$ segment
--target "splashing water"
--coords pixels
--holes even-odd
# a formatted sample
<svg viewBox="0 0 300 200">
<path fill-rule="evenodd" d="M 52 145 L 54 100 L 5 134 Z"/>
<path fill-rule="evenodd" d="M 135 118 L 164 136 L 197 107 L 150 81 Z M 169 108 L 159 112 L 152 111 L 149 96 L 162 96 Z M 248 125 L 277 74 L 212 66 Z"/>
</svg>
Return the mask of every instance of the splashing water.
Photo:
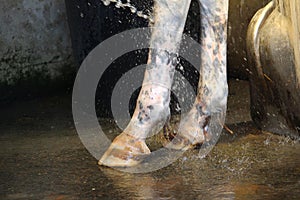
<svg viewBox="0 0 300 200">
<path fill-rule="evenodd" d="M 145 12 L 141 10 L 139 10 L 129 1 L 131 0 L 126 0 L 126 2 L 124 3 L 120 0 L 101 0 L 105 6 L 109 6 L 111 3 L 115 3 L 115 7 L 118 8 L 120 8 L 129 9 L 131 13 L 135 14 L 139 17 L 143 18 L 150 21 L 152 23 L 154 22 L 152 12 L 148 10 Z"/>
<path fill-rule="evenodd" d="M 164 0 L 157 0 L 154 5 L 155 21 L 155 29 L 151 32 L 150 47 L 151 51 L 149 52 L 150 56 L 147 63 L 149 67 L 146 71 L 144 78 L 143 83 L 157 83 L 167 88 L 171 88 L 173 77 L 174 79 L 175 63 L 168 61 L 173 60 L 173 56 L 178 54 L 180 47 L 181 40 L 191 0 L 176 0 L 172 1 Z M 214 92 L 206 99 L 201 100 L 207 105 L 207 113 L 209 113 L 209 124 L 205 130 L 210 135 L 210 141 L 205 143 L 199 150 L 199 157 L 202 158 L 206 156 L 216 143 L 222 130 L 225 119 L 225 114 L 227 98 L 227 89 L 226 74 L 222 72 L 221 76 L 219 73 L 219 68 L 216 67 L 212 69 L 205 67 L 201 68 L 202 75 L 202 80 L 201 85 L 212 88 L 212 92 L 216 85 L 221 85 L 220 89 L 216 90 L 222 92 Z M 126 0 L 126 4 L 119 0 L 100 0 L 107 6 L 114 2 L 116 8 L 129 8 L 131 12 L 142 18 L 149 19 L 150 22 L 154 22 L 152 15 L 148 15 L 141 11 L 131 4 L 130 0 Z M 174 155 L 171 160 L 166 160 L 158 165 L 153 162 L 154 165 L 142 166 L 142 162 L 139 167 L 144 171 L 151 170 L 163 167 L 168 165 L 178 157 Z M 158 150 L 156 154 L 152 153 L 148 159 L 156 159 L 165 153 Z M 154 126 L 156 127 L 151 127 L 151 135 L 155 135 L 154 131 L 161 129 L 161 122 Z M 209 63 L 212 59 L 207 59 L 207 55 L 211 56 L 210 52 L 207 54 L 202 54 L 201 58 L 211 65 L 215 63 Z M 215 76 L 209 75 L 205 76 L 206 74 L 210 74 L 212 70 L 222 78 L 219 80 L 215 80 Z M 206 9 L 210 1 L 203 5 L 202 4 L 203 14 L 209 12 Z M 203 23 L 209 24 L 208 16 L 204 16 L 200 19 L 204 19 Z M 225 0 L 226 3 L 220 4 L 225 8 L 229 8 Z M 207 29 L 201 34 L 206 34 L 210 31 Z M 166 60 L 168 67 L 164 67 Z M 139 170 L 137 168 L 127 170 Z M 196 108 L 190 112 L 193 113 Z M 134 126 L 129 123 L 129 126 Z"/>
</svg>

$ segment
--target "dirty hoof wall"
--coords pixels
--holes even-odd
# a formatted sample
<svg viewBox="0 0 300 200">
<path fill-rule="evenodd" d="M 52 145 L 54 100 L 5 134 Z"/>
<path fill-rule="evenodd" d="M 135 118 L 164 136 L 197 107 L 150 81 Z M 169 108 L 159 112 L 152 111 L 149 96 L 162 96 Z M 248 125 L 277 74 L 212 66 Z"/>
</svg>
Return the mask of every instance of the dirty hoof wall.
<svg viewBox="0 0 300 200">
<path fill-rule="evenodd" d="M 169 143 L 165 145 L 163 145 L 167 148 L 177 150 L 185 151 L 190 149 L 194 149 L 201 146 L 207 138 L 206 135 L 207 135 L 206 130 L 208 126 L 208 117 L 199 113 L 195 106 L 194 106 L 188 114 L 184 117 L 180 126 L 177 134 L 171 138 L 169 138 Z"/>
<path fill-rule="evenodd" d="M 143 161 L 145 157 L 151 153 L 145 142 L 145 141 L 136 138 L 128 134 L 124 133 L 122 133 L 122 134 L 115 138 L 109 148 L 98 162 L 99 165 L 110 167 L 130 167 L 135 166 L 139 164 Z"/>
<path fill-rule="evenodd" d="M 166 148 L 176 150 L 184 151 L 192 149 L 196 149 L 200 147 L 203 143 L 203 142 L 202 138 L 198 137 L 196 139 L 196 137 L 192 139 L 188 139 L 187 137 L 181 135 L 177 135 L 166 145 L 165 146 Z"/>
</svg>

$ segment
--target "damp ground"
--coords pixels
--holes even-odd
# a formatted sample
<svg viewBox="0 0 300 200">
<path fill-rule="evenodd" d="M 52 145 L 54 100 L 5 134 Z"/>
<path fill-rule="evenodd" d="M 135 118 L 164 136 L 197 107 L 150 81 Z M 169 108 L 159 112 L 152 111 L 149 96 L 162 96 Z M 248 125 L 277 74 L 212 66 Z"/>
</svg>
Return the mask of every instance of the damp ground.
<svg viewBox="0 0 300 200">
<path fill-rule="evenodd" d="M 1 109 L 0 118 L 0 199 L 8 200 L 19 199 L 59 200 L 80 199 L 232 199 L 300 199 L 300 146 L 299 141 L 257 130 L 251 120 L 249 113 L 249 87 L 246 81 L 230 81 L 230 91 L 226 124 L 232 133 L 224 130 L 218 144 L 213 149 L 205 158 L 199 160 L 197 150 L 188 151 L 174 163 L 160 170 L 144 174 L 132 174 L 97 166 L 97 161 L 83 146 L 75 130 L 71 110 L 71 95 L 64 95 L 16 103 Z M 107 132 L 110 138 L 114 136 L 114 128 L 109 126 L 108 120 L 106 130 L 113 129 Z"/>
</svg>

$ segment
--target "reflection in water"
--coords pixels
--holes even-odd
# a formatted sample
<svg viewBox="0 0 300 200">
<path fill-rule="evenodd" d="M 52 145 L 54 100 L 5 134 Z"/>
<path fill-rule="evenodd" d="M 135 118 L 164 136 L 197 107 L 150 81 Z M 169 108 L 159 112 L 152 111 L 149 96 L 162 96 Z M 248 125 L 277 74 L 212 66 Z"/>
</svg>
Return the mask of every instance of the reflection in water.
<svg viewBox="0 0 300 200">
<path fill-rule="evenodd" d="M 244 199 L 300 199 L 300 145 L 299 141 L 284 137 L 258 131 L 251 122 L 242 122 L 248 119 L 249 111 L 242 110 L 233 103 L 245 102 L 249 95 L 245 95 L 246 99 L 242 98 L 240 90 L 235 91 L 237 84 L 230 84 L 231 88 L 229 111 L 230 122 L 228 126 L 235 134 L 223 133 L 219 142 L 206 158 L 199 160 L 197 151 L 186 152 L 181 158 L 171 165 L 158 171 L 145 174 L 136 174 L 124 173 L 103 167 L 98 168 L 97 161 L 89 154 L 81 143 L 73 126 L 69 104 L 70 98 L 51 98 L 44 100 L 21 103 L 1 110 L 0 121 L 0 154 L 1 158 L 0 167 L 1 192 L 0 199 L 51 199 L 132 199 Z M 108 122 L 104 129 L 110 138 L 114 138 L 115 130 Z M 241 114 L 231 117 L 238 109 Z M 241 121 L 237 116 L 243 117 Z"/>
<path fill-rule="evenodd" d="M 158 199 L 160 198 L 158 189 L 156 188 L 159 186 L 159 182 L 150 174 L 138 174 L 126 173 L 109 168 L 104 167 L 100 167 L 100 169 L 104 174 L 109 179 L 113 182 L 115 189 L 116 187 L 118 191 L 126 191 L 125 193 L 129 192 L 132 197 L 147 199 Z M 121 195 L 122 196 L 125 194 Z"/>
<path fill-rule="evenodd" d="M 188 152 L 179 161 L 168 167 L 152 173 L 144 174 L 133 174 L 125 173 L 107 168 L 101 167 L 100 170 L 113 184 L 116 191 L 120 192 L 121 197 L 133 199 L 259 199 L 277 199 L 289 197 L 290 200 L 299 195 L 300 177 L 300 166 L 299 142 L 285 138 L 267 134 L 261 135 L 256 133 L 245 137 L 236 137 L 234 142 L 228 142 L 233 138 L 223 137 L 223 142 L 219 143 L 207 158 L 203 159 L 198 159 L 196 150 Z M 246 130 L 251 132 L 255 130 L 251 128 Z"/>
</svg>

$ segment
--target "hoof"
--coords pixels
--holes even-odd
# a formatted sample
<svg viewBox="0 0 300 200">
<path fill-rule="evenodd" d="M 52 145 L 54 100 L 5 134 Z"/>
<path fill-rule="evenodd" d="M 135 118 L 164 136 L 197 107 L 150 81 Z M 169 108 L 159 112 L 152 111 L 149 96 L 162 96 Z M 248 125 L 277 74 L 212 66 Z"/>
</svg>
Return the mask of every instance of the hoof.
<svg viewBox="0 0 300 200">
<path fill-rule="evenodd" d="M 164 146 L 167 148 L 177 150 L 185 151 L 190 149 L 194 149 L 199 147 L 203 144 L 204 140 L 204 137 L 200 135 L 202 134 L 198 134 L 194 137 L 189 135 L 184 135 L 178 134 L 166 145 Z"/>
<path fill-rule="evenodd" d="M 198 122 L 195 118 L 195 114 L 192 111 L 193 111 L 192 109 L 191 113 L 183 119 L 183 121 L 179 128 L 178 133 L 170 138 L 169 139 L 169 143 L 163 146 L 167 147 L 166 148 L 185 151 L 189 149 L 193 149 L 202 145 L 205 139 L 205 133 L 204 129 L 200 126 Z"/>
<path fill-rule="evenodd" d="M 101 165 L 111 167 L 130 167 L 135 166 L 142 162 L 146 156 L 150 154 L 151 153 L 144 140 L 139 139 L 135 138 L 134 137 L 124 133 L 119 136 L 115 138 L 115 139 L 108 149 L 99 161 L 98 164 Z"/>
</svg>

